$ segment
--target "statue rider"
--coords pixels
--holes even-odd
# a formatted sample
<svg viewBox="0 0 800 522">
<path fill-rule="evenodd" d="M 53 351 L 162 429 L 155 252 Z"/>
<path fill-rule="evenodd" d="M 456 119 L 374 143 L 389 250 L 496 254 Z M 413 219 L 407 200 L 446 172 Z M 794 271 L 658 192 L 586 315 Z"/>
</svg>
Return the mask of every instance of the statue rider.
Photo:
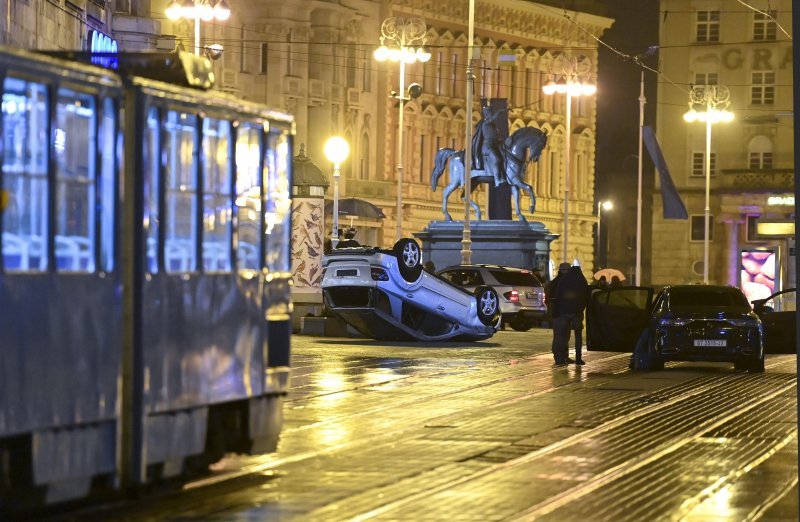
<svg viewBox="0 0 800 522">
<path fill-rule="evenodd" d="M 495 186 L 502 184 L 504 180 L 505 167 L 501 148 L 502 144 L 495 121 L 503 111 L 493 111 L 486 99 L 482 99 L 482 118 L 476 126 L 472 144 L 472 168 L 476 170 L 483 170 L 494 178 Z"/>
</svg>

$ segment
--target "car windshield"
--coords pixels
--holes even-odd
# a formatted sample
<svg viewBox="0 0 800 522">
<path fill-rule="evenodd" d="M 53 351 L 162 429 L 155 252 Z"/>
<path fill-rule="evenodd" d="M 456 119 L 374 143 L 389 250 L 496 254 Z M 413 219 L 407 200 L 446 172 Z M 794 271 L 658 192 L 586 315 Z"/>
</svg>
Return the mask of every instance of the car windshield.
<svg viewBox="0 0 800 522">
<path fill-rule="evenodd" d="M 490 272 L 500 285 L 528 287 L 541 287 L 542 285 L 533 273 L 525 271 L 490 270 Z"/>
<path fill-rule="evenodd" d="M 725 309 L 736 309 L 744 311 L 750 311 L 750 306 L 742 292 L 735 288 L 711 288 L 698 286 L 691 288 L 678 288 L 672 289 L 669 294 L 669 305 L 672 310 L 688 310 Z"/>
</svg>

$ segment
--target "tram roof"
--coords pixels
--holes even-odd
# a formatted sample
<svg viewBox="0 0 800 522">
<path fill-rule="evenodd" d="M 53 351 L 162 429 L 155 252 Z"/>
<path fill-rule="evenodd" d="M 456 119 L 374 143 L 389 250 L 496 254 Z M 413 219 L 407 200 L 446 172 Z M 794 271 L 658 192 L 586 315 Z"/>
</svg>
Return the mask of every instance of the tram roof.
<svg viewBox="0 0 800 522">
<path fill-rule="evenodd" d="M 132 52 L 102 53 L 87 51 L 38 51 L 39 53 L 55 57 L 98 66 L 115 71 L 124 76 L 138 76 L 185 87 L 208 90 L 214 86 L 215 80 L 213 69 L 210 60 L 177 50 L 170 52 L 150 51 Z"/>
</svg>

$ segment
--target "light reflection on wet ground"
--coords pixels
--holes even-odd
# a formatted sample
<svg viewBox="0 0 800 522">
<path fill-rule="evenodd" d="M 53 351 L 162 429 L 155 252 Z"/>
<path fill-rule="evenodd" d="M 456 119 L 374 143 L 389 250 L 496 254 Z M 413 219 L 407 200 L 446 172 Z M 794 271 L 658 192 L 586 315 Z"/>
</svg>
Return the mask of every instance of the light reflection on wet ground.
<svg viewBox="0 0 800 522">
<path fill-rule="evenodd" d="M 430 347 L 406 343 L 387 345 L 358 340 L 294 337 L 292 388 L 284 411 L 285 425 L 277 455 L 229 459 L 220 464 L 219 478 L 230 472 L 243 477 L 236 481 L 209 482 L 181 494 L 102 515 L 101 519 L 262 520 L 553 520 L 557 521 L 632 520 L 797 520 L 796 374 L 794 357 L 770 357 L 766 375 L 734 374 L 731 364 L 670 364 L 664 372 L 632 374 L 627 370 L 628 354 L 588 353 L 586 367 L 555 368 L 549 353 L 550 331 L 523 332 L 502 332 L 484 343 L 447 343 Z"/>
</svg>

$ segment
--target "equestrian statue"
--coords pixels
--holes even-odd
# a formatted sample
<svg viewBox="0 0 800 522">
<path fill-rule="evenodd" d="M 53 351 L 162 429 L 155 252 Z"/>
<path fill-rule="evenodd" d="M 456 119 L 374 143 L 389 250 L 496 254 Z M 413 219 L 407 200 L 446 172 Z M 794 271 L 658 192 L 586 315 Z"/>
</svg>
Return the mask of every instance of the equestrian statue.
<svg viewBox="0 0 800 522">
<path fill-rule="evenodd" d="M 526 221 L 520 209 L 520 189 L 529 195 L 531 202 L 529 212 L 535 212 L 536 201 L 532 187 L 523 180 L 527 164 L 538 160 L 547 142 L 547 135 L 542 131 L 532 127 L 523 127 L 512 133 L 504 142 L 500 144 L 494 121 L 497 116 L 488 106 L 483 106 L 484 117 L 476 127 L 476 133 L 472 146 L 474 162 L 471 172 L 471 192 L 481 183 L 495 182 L 495 187 L 502 183 L 510 183 L 515 205 L 515 215 L 522 221 Z M 436 191 L 438 181 L 445 169 L 449 164 L 450 182 L 443 190 L 442 203 L 442 211 L 447 221 L 453 221 L 447 209 L 447 200 L 451 193 L 460 187 L 463 191 L 465 170 L 464 166 L 465 154 L 463 149 L 457 151 L 451 148 L 441 148 L 437 152 L 431 178 L 432 191 Z M 480 207 L 470 197 L 470 203 L 476 214 L 477 219 L 481 219 Z"/>
</svg>

